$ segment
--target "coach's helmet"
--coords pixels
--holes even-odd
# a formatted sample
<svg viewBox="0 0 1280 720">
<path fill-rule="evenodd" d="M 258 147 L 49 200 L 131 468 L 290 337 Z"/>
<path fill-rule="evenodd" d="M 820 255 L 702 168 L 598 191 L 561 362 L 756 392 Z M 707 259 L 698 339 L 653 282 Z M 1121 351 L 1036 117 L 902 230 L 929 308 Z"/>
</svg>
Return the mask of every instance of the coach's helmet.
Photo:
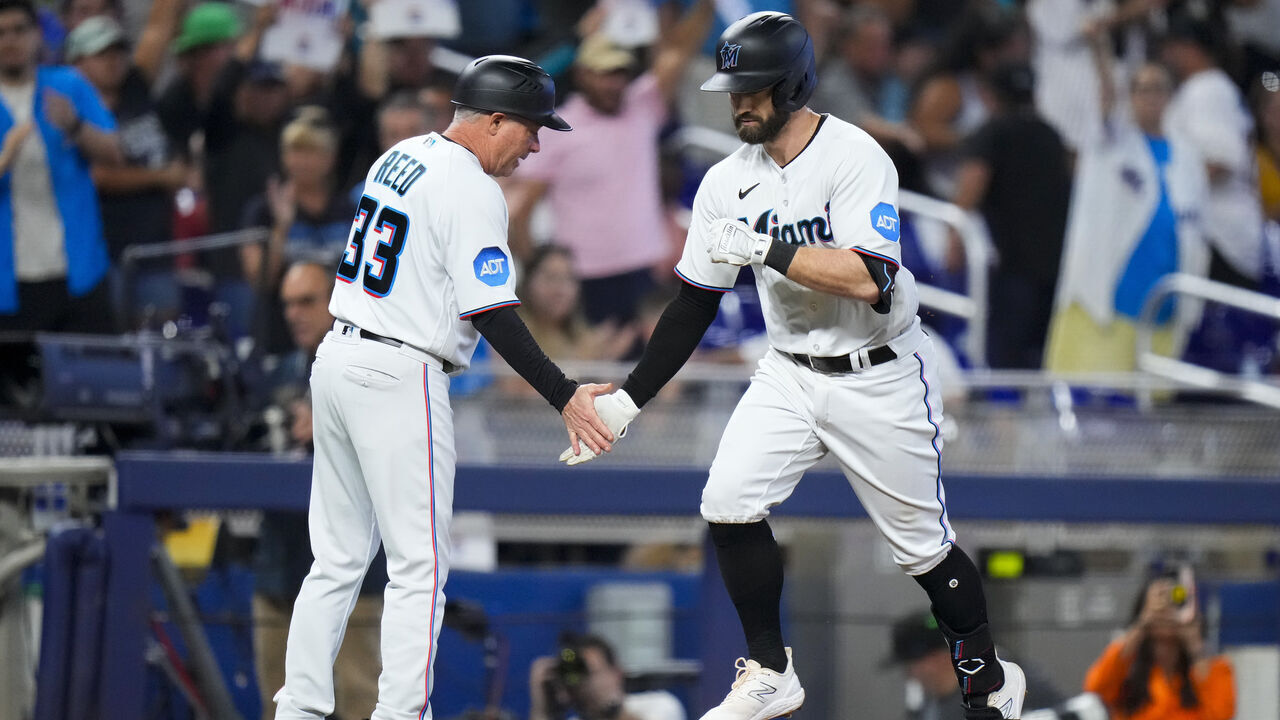
<svg viewBox="0 0 1280 720">
<path fill-rule="evenodd" d="M 504 113 L 524 118 L 556 131 L 569 131 L 572 127 L 555 113 L 555 86 L 552 77 L 538 65 L 526 59 L 507 55 L 489 55 L 475 59 L 462 71 L 456 83 L 452 98 L 454 104 L 483 111 Z"/>
<path fill-rule="evenodd" d="M 789 112 L 802 108 L 812 95 L 816 86 L 815 52 L 811 38 L 800 22 L 785 13 L 765 11 L 748 15 L 729 26 L 720 37 L 717 53 L 717 72 L 700 87 L 703 91 L 749 93 L 773 87 L 772 101 L 775 107 L 782 111 Z"/>
</svg>

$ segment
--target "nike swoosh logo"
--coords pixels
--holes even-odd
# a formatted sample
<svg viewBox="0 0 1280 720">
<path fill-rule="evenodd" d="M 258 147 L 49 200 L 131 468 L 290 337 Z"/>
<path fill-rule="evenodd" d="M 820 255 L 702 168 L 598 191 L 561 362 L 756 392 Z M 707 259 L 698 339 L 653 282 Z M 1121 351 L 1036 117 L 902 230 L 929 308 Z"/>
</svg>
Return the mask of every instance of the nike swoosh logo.
<svg viewBox="0 0 1280 720">
<path fill-rule="evenodd" d="M 750 193 L 757 187 L 758 187 L 760 183 L 756 183 L 756 184 L 744 190 L 738 190 L 738 196 L 740 200 L 744 199 Z"/>
</svg>

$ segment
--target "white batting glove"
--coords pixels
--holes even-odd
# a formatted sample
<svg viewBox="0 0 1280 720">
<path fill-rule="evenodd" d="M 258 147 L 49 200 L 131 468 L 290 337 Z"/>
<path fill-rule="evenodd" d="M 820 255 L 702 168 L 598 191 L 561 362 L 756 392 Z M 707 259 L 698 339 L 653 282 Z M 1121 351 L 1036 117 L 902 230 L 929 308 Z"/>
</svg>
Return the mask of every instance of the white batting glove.
<svg viewBox="0 0 1280 720">
<path fill-rule="evenodd" d="M 594 405 L 596 412 L 615 437 L 615 441 L 623 437 L 629 424 L 638 416 L 640 409 L 626 392 L 620 389 L 611 393 L 595 396 Z M 579 442 L 580 454 L 575 455 L 571 447 L 560 454 L 559 460 L 570 466 L 587 462 L 596 458 L 597 454 L 590 449 L 584 442 Z"/>
<path fill-rule="evenodd" d="M 750 264 L 763 265 L 772 241 L 771 235 L 754 232 L 744 221 L 733 219 L 717 219 L 711 223 L 707 251 L 712 261 L 718 263 L 727 263 L 739 266 Z"/>
</svg>

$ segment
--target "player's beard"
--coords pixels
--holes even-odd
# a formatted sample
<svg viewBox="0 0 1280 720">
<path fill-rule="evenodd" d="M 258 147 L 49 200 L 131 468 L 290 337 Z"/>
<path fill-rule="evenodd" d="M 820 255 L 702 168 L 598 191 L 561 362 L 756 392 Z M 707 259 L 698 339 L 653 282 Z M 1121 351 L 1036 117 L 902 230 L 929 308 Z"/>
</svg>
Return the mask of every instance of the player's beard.
<svg viewBox="0 0 1280 720">
<path fill-rule="evenodd" d="M 771 116 L 767 119 L 762 119 L 758 116 L 750 113 L 744 113 L 738 116 L 734 120 L 736 130 L 739 137 L 743 142 L 750 144 L 762 144 L 774 140 L 780 133 L 792 114 L 775 109 Z M 744 126 L 741 121 L 747 118 L 757 121 L 755 126 Z"/>
</svg>

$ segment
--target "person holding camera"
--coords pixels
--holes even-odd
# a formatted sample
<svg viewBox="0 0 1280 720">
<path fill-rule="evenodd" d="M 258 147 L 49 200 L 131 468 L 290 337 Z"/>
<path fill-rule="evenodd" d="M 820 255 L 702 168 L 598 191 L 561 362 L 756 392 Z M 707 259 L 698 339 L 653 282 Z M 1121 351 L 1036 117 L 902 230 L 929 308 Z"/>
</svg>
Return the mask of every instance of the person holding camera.
<svg viewBox="0 0 1280 720">
<path fill-rule="evenodd" d="M 564 720 L 569 717 L 584 720 L 685 720 L 686 714 L 682 705 L 671 693 L 664 691 L 625 693 L 623 671 L 610 644 L 596 635 L 562 636 L 558 655 L 537 658 L 530 666 L 530 707 L 529 720 Z"/>
<path fill-rule="evenodd" d="M 1225 656 L 1210 656 L 1205 652 L 1203 616 L 1199 613 L 1194 581 L 1188 568 L 1175 573 L 1157 576 L 1149 580 L 1135 603 L 1134 620 L 1124 634 L 1108 646 L 1086 675 L 1084 689 L 1100 696 L 1106 704 L 1113 720 L 1230 720 L 1235 714 L 1235 690 L 1232 666 Z"/>
</svg>

